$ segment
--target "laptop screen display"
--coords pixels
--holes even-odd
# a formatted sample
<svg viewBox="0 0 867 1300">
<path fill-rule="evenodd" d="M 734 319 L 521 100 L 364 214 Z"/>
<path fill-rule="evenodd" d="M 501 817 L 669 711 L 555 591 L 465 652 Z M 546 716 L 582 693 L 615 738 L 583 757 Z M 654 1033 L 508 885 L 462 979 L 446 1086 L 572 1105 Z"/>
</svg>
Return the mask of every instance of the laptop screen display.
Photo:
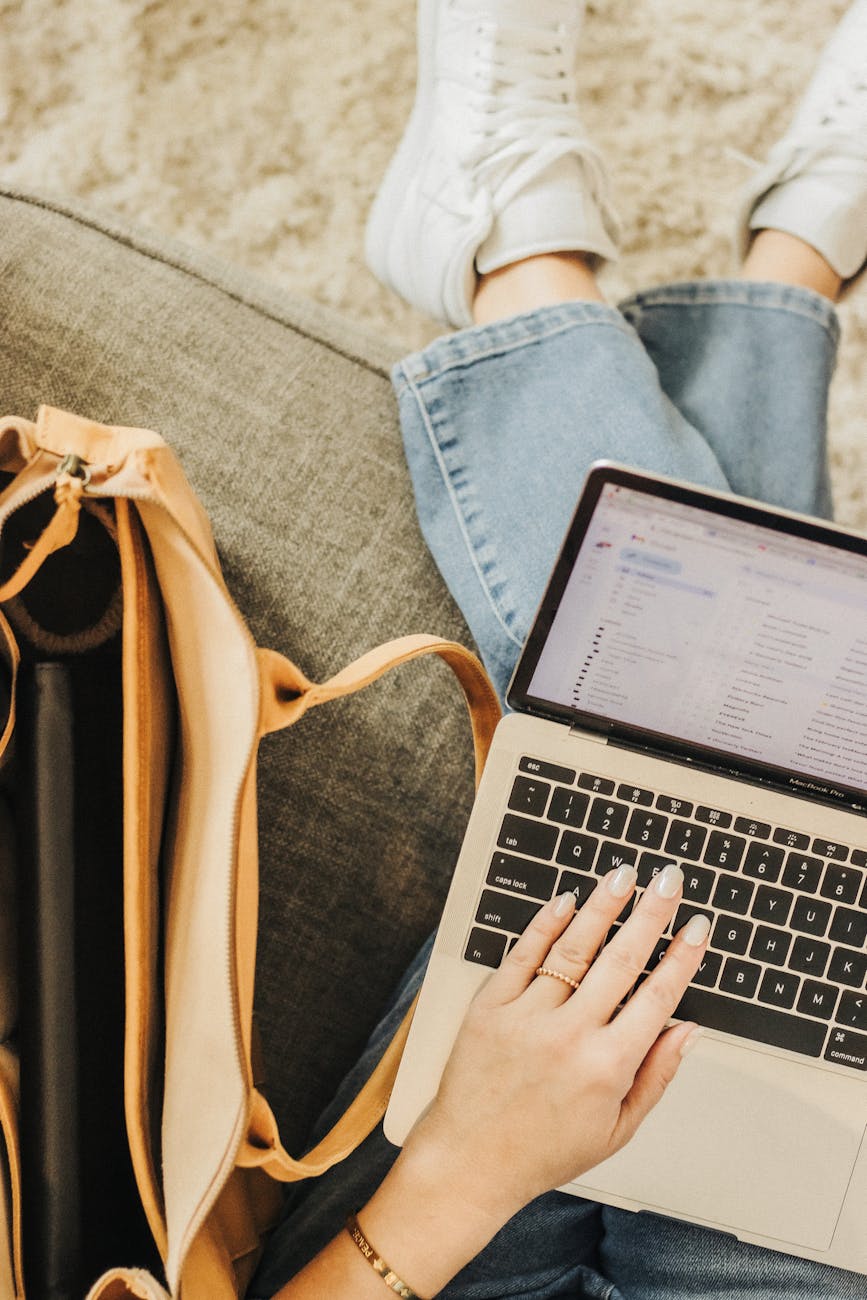
<svg viewBox="0 0 867 1300">
<path fill-rule="evenodd" d="M 796 788 L 834 794 L 867 791 L 867 543 L 761 510 L 696 491 L 631 486 L 642 478 L 595 471 L 594 499 L 579 511 L 526 650 L 525 702 L 549 702 L 558 716 L 578 714 L 633 737 L 646 732 L 739 761 L 757 771 L 772 768 Z"/>
</svg>

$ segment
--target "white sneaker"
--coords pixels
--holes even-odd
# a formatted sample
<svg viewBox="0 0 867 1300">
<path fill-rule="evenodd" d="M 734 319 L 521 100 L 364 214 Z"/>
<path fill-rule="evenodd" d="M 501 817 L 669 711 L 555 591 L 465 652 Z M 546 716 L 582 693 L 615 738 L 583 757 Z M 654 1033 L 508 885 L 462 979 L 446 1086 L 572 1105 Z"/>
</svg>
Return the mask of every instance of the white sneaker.
<svg viewBox="0 0 867 1300">
<path fill-rule="evenodd" d="M 766 164 L 758 170 L 745 191 L 738 223 L 737 241 L 741 255 L 746 253 L 752 232 L 766 227 L 795 235 L 816 249 L 844 281 L 857 273 L 867 258 L 867 0 L 855 0 L 830 38 L 787 133 L 771 150 Z"/>
<path fill-rule="evenodd" d="M 420 310 L 458 326 L 469 326 L 477 272 L 486 273 L 523 258 L 546 252 L 581 251 L 602 259 L 616 257 L 617 221 L 607 197 L 607 182 L 600 156 L 584 135 L 577 108 L 575 65 L 584 0 L 418 0 L 418 72 L 415 104 L 405 132 L 374 201 L 366 230 L 366 258 L 375 276 Z"/>
</svg>

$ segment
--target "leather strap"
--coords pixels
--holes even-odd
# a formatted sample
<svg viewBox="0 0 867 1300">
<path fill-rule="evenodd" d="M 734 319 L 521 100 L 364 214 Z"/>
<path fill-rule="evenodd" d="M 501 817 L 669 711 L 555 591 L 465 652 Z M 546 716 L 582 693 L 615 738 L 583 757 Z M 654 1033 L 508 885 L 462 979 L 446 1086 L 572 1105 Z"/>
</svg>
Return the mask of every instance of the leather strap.
<svg viewBox="0 0 867 1300">
<path fill-rule="evenodd" d="M 478 785 L 496 725 L 501 715 L 499 700 L 482 665 L 473 653 L 458 643 L 418 633 L 393 640 L 365 653 L 322 684 L 311 683 L 291 661 L 273 651 L 259 649 L 262 684 L 260 731 L 262 735 L 290 726 L 311 708 L 334 699 L 349 695 L 365 687 L 393 668 L 429 654 L 436 654 L 449 665 L 461 685 L 470 715 L 474 744 L 476 785 Z"/>
<path fill-rule="evenodd" d="M 392 668 L 428 654 L 437 654 L 452 668 L 464 692 L 473 732 L 477 786 L 501 712 L 498 698 L 478 658 L 460 644 L 424 635 L 413 635 L 394 640 L 366 653 L 322 684 L 311 684 L 291 661 L 269 650 L 259 650 L 263 681 L 261 724 L 262 735 L 293 724 L 310 708 L 360 690 Z M 253 1092 L 249 1132 L 238 1153 L 237 1165 L 261 1168 L 277 1181 L 292 1182 L 320 1175 L 350 1154 L 372 1131 L 385 1113 L 416 1006 L 416 998 L 370 1078 L 340 1119 L 316 1147 L 299 1160 L 290 1156 L 280 1141 L 277 1123 L 265 1099 Z"/>
</svg>

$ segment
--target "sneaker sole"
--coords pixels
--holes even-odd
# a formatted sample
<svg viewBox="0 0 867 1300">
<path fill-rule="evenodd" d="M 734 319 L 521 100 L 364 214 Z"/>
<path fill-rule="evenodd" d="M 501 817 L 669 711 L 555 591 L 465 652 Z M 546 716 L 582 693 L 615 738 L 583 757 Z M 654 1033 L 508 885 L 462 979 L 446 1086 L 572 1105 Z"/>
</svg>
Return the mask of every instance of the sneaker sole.
<svg viewBox="0 0 867 1300">
<path fill-rule="evenodd" d="M 433 88 L 432 66 L 436 44 L 438 0 L 418 0 L 417 37 L 417 67 L 416 90 L 413 108 L 405 130 L 377 192 L 367 222 L 365 234 L 365 258 L 373 274 L 387 287 L 401 294 L 401 290 L 390 270 L 393 259 L 396 241 L 394 237 L 400 214 L 427 132 Z"/>
</svg>

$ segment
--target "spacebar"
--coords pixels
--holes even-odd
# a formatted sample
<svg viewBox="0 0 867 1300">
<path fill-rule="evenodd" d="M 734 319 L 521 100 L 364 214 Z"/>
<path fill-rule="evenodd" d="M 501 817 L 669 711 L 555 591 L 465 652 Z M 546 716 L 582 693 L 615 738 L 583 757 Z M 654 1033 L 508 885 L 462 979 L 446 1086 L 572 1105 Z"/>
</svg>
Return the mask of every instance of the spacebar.
<svg viewBox="0 0 867 1300">
<path fill-rule="evenodd" d="M 827 1030 L 826 1025 L 759 1005 L 735 1000 L 695 987 L 689 987 L 674 1014 L 676 1018 L 694 1020 L 705 1027 L 720 1030 L 756 1041 L 815 1057 L 820 1056 Z"/>
</svg>

